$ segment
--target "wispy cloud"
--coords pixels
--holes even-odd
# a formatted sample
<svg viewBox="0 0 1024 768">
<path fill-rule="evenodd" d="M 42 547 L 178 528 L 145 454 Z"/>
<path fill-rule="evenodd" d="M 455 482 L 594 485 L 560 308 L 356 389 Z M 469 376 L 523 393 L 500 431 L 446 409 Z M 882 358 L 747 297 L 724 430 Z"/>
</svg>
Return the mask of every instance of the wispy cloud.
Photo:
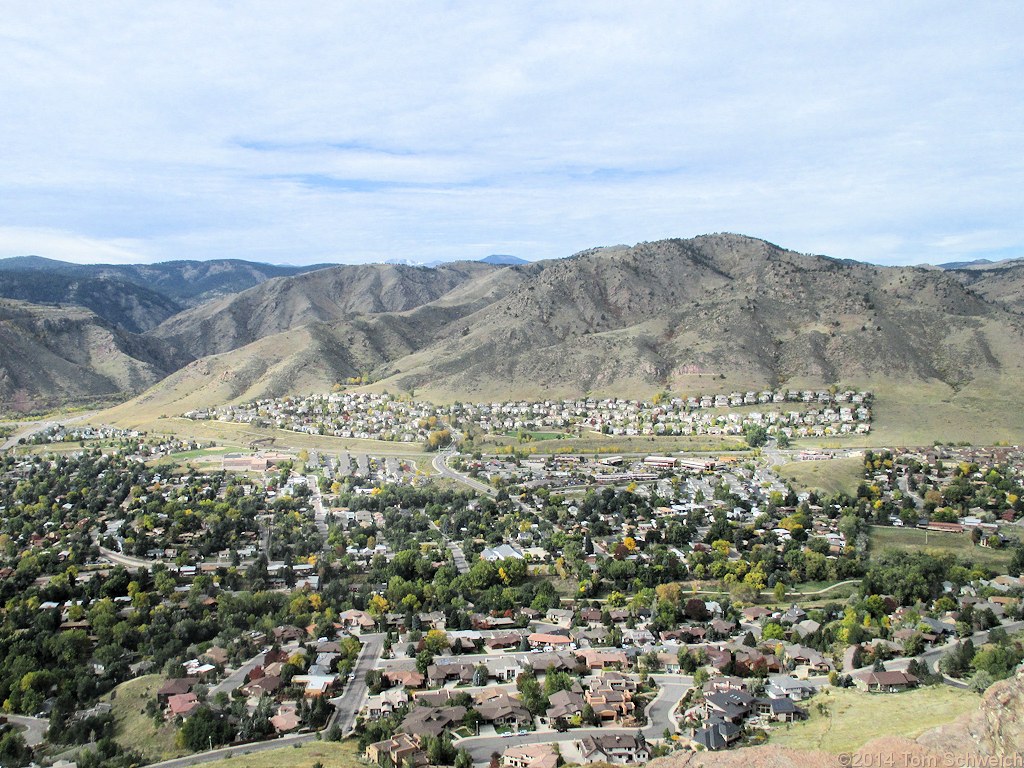
<svg viewBox="0 0 1024 768">
<path fill-rule="evenodd" d="M 281 262 L 472 258 L 500 251 L 532 258 L 565 255 L 590 246 L 723 231 L 750 233 L 799 250 L 881 262 L 947 261 L 992 253 L 1024 255 L 1024 98 L 1024 55 L 1019 44 L 1024 5 L 939 2 L 740 4 L 622 3 L 305 3 L 249 8 L 186 1 L 162 5 L 107 2 L 62 8 L 27 7 L 0 20 L 0 147 L 0 256 L 28 253 L 76 259 L 242 257 Z"/>
</svg>

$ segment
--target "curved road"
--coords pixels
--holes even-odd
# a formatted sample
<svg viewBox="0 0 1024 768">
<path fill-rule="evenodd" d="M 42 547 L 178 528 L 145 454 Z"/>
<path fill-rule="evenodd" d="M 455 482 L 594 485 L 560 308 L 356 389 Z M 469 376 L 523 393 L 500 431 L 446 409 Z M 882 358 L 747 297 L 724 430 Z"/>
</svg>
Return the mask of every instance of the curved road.
<svg viewBox="0 0 1024 768">
<path fill-rule="evenodd" d="M 36 747 L 44 741 L 44 736 L 49 724 L 48 719 L 28 716 L 16 715 L 6 715 L 7 720 L 21 731 L 27 745 L 31 747 Z"/>
<path fill-rule="evenodd" d="M 671 715 L 674 708 L 692 684 L 692 678 L 688 684 L 685 678 L 680 678 L 678 682 L 665 682 L 660 686 L 658 694 L 647 708 L 648 725 L 641 728 L 589 728 L 573 729 L 562 733 L 550 730 L 530 732 L 515 736 L 511 739 L 499 736 L 468 737 L 455 742 L 456 748 L 467 748 L 475 763 L 487 763 L 494 751 L 500 752 L 513 744 L 517 745 L 577 741 L 587 736 L 635 735 L 639 729 L 647 740 L 662 739 L 665 729 L 676 730 L 676 724 Z"/>
</svg>

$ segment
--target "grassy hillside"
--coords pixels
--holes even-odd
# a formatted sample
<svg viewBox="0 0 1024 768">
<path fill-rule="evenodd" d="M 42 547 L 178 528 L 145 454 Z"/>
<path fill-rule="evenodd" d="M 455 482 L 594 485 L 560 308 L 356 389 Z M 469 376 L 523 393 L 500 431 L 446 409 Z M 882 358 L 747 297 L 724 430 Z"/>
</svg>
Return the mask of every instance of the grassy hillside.
<svg viewBox="0 0 1024 768">
<path fill-rule="evenodd" d="M 155 698 L 157 692 L 166 680 L 162 675 L 154 674 L 140 677 L 121 684 L 105 697 L 111 704 L 116 726 L 115 740 L 124 748 L 139 751 L 149 762 L 172 758 L 189 753 L 176 745 L 175 739 L 177 731 L 171 723 L 156 727 L 152 718 L 144 712 L 146 704 Z"/>
<path fill-rule="evenodd" d="M 774 727 L 769 741 L 773 745 L 802 749 L 819 749 L 834 753 L 852 752 L 874 738 L 897 735 L 913 738 L 936 726 L 953 721 L 962 714 L 979 709 L 982 698 L 971 692 L 940 685 L 897 694 L 870 694 L 852 689 L 829 689 L 803 704 L 811 716 L 807 721 Z M 824 713 L 818 711 L 819 703 L 825 707 Z"/>
<path fill-rule="evenodd" d="M 286 747 L 228 759 L 204 763 L 207 768 L 291 768 L 310 768 L 319 762 L 326 768 L 354 768 L 368 764 L 360 759 L 358 744 L 354 739 L 340 742 L 311 742 L 295 747 Z"/>
<path fill-rule="evenodd" d="M 914 551 L 951 553 L 971 560 L 980 565 L 1005 573 L 1012 555 L 1011 549 L 995 549 L 974 545 L 969 534 L 928 532 L 914 528 L 902 527 L 872 526 L 870 530 L 871 551 L 878 553 L 890 547 L 906 551 Z"/>
</svg>

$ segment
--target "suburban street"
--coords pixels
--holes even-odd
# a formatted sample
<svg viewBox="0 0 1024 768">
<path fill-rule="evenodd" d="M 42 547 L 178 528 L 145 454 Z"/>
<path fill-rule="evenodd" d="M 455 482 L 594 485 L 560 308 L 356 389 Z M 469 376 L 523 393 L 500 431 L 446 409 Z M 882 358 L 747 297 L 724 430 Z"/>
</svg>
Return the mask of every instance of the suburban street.
<svg viewBox="0 0 1024 768">
<path fill-rule="evenodd" d="M 350 735 L 354 728 L 357 714 L 367 695 L 366 674 L 373 669 L 382 652 L 385 635 L 381 633 L 360 635 L 360 639 L 364 645 L 354 668 L 354 679 L 346 683 L 345 688 L 341 696 L 331 699 L 331 703 L 335 705 L 335 712 L 328 726 L 336 723 L 341 727 L 341 731 L 344 736 Z"/>
<path fill-rule="evenodd" d="M 451 449 L 437 453 L 432 460 L 432 467 L 441 475 L 455 481 L 467 486 L 472 489 L 490 496 L 496 496 L 496 491 L 492 486 L 470 477 L 453 469 L 447 464 L 447 460 L 455 453 Z"/>
<path fill-rule="evenodd" d="M 231 691 L 243 684 L 245 677 L 251 670 L 262 662 L 265 650 L 247 661 L 234 671 L 224 678 L 225 679 L 209 690 L 208 694 L 211 698 L 221 691 L 229 695 Z"/>
<path fill-rule="evenodd" d="M 678 682 L 659 681 L 659 693 L 647 709 L 648 725 L 641 728 L 579 728 L 561 733 L 551 730 L 535 731 L 511 737 L 493 736 L 471 737 L 456 742 L 457 747 L 467 749 L 475 763 L 487 763 L 494 752 L 501 752 L 510 745 L 514 745 L 578 741 L 586 736 L 635 735 L 639 729 L 648 740 L 661 739 L 666 728 L 675 729 L 675 724 L 671 717 L 672 710 L 692 684 L 692 678 L 676 677 Z"/>
</svg>

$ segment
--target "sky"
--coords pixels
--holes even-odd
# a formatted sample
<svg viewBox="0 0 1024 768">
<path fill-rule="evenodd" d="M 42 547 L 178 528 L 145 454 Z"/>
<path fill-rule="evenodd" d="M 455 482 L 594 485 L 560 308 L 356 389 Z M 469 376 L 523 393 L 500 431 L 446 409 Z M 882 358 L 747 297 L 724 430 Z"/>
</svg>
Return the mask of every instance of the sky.
<svg viewBox="0 0 1024 768">
<path fill-rule="evenodd" d="M 242 258 L 275 263 L 459 260 L 499 253 L 534 259 L 566 256 L 587 248 L 727 231 L 756 236 L 797 251 L 892 265 L 1024 257 L 1024 8 L 1021 2 L 552 2 L 188 2 L 96 2 L 23 3 L 0 16 L 0 257 L 31 254 L 78 262 L 149 262 L 176 259 Z"/>
</svg>

